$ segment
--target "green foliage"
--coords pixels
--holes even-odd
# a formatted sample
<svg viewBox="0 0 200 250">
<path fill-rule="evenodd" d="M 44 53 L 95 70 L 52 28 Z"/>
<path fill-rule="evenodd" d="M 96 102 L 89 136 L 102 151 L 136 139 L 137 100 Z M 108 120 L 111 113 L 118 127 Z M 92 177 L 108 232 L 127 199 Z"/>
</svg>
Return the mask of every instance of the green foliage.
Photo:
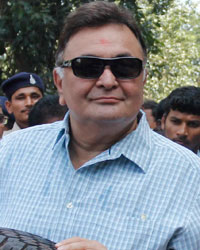
<svg viewBox="0 0 200 250">
<path fill-rule="evenodd" d="M 161 45 L 160 53 L 154 54 L 150 52 L 149 57 L 149 80 L 148 80 L 145 88 L 147 97 L 152 99 L 159 100 L 163 98 L 171 92 L 175 88 L 187 85 L 191 85 L 200 86 L 200 73 L 199 69 L 200 63 L 200 46 L 198 42 L 200 36 L 198 30 L 200 30 L 200 16 L 198 13 L 191 9 L 182 8 L 174 3 L 174 4 L 163 16 L 154 16 L 158 18 L 161 25 L 154 30 L 155 34 Z"/>
<path fill-rule="evenodd" d="M 54 89 L 51 72 L 54 66 L 54 56 L 56 48 L 56 43 L 62 26 L 63 18 L 67 15 L 71 8 L 68 8 L 68 5 L 64 5 L 62 1 L 16 1 L 5 1 L 4 7 L 1 9 L 0 30 L 0 47 L 2 67 L 1 68 L 1 78 L 2 80 L 14 74 L 14 73 L 22 71 L 35 72 L 42 76 L 45 81 L 47 88 L 47 92 L 52 92 Z"/>
<path fill-rule="evenodd" d="M 1 65 L 0 76 L 0 82 L 17 72 L 24 71 L 34 72 L 40 75 L 45 81 L 47 88 L 47 92 L 51 93 L 55 91 L 52 78 L 52 70 L 54 66 L 54 57 L 56 49 L 57 41 L 63 21 L 69 12 L 81 4 L 91 1 L 77 0 L 45 0 L 41 1 L 37 0 L 32 1 L 22 0 L 17 1 L 13 0 L 7 1 L 1 0 L 0 5 L 1 6 L 0 13 L 0 61 Z M 132 10 L 138 22 L 142 21 L 145 39 L 150 49 L 155 52 L 158 51 L 158 43 L 153 36 L 152 30 L 152 22 L 146 19 L 141 9 L 137 3 L 137 1 L 129 0 L 117 0 L 118 3 Z M 159 13 L 159 9 L 161 9 L 168 5 L 163 4 L 162 7 L 156 3 L 152 7 Z"/>
<path fill-rule="evenodd" d="M 200 79 L 198 67 L 199 67 L 200 37 L 200 19 L 198 13 L 191 9 L 181 9 L 176 5 L 174 0 L 116 0 L 115 2 L 131 10 L 140 26 L 149 51 L 149 75 L 145 90 L 146 97 L 159 100 L 169 93 L 169 91 L 178 86 L 189 84 L 199 84 Z M 24 71 L 34 72 L 40 75 L 44 79 L 48 93 L 55 92 L 52 76 L 52 70 L 54 66 L 54 57 L 60 30 L 62 27 L 63 21 L 71 10 L 84 3 L 92 1 L 88 0 L 45 0 L 41 1 L 37 0 L 32 1 L 28 0 L 0 0 L 0 82 L 17 72 Z M 115 0 L 107 0 L 112 2 Z"/>
</svg>

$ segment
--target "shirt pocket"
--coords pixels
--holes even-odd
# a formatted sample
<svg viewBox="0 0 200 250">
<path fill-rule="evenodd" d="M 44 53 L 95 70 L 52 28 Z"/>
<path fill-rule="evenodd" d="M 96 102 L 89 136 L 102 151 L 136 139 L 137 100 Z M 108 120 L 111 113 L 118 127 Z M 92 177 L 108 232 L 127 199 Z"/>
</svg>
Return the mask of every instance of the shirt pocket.
<svg viewBox="0 0 200 250">
<path fill-rule="evenodd" d="M 92 214 L 84 209 L 78 211 L 80 212 L 76 214 L 76 218 L 73 224 L 74 224 L 72 232 L 73 236 L 77 235 L 81 237 L 87 238 L 101 242 L 103 244 L 110 250 L 147 250 L 153 249 L 150 245 L 155 224 L 153 221 L 147 219 L 145 214 L 143 214 L 139 217 L 132 217 L 121 215 L 114 213 L 97 210 Z"/>
</svg>

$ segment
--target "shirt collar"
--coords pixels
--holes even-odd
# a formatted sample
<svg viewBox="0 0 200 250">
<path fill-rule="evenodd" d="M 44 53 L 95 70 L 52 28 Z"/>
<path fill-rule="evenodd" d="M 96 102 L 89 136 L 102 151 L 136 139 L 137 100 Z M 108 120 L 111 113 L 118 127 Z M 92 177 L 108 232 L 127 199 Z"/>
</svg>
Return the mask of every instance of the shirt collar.
<svg viewBox="0 0 200 250">
<path fill-rule="evenodd" d="M 58 134 L 53 145 L 53 149 L 54 149 L 60 145 L 61 144 L 63 144 L 67 139 L 67 144 L 69 141 L 69 137 L 70 139 L 69 134 L 69 111 L 68 111 L 65 116 L 63 120 L 60 125 L 60 127 L 58 131 Z"/>
<path fill-rule="evenodd" d="M 140 111 L 142 115 L 142 116 L 135 131 L 133 131 L 124 138 L 111 147 L 111 154 L 115 155 L 115 157 L 122 155 L 133 162 L 145 173 L 147 170 L 151 159 L 152 151 L 152 133 L 153 133 L 149 126 L 143 111 Z"/>
<path fill-rule="evenodd" d="M 118 158 L 122 155 L 128 159 L 133 162 L 145 173 L 147 170 L 151 159 L 152 151 L 152 133 L 153 133 L 149 126 L 143 111 L 140 111 L 142 115 L 137 127 L 136 130 L 133 131 L 121 140 L 115 144 L 110 148 L 110 159 L 113 159 Z M 70 137 L 69 132 L 69 112 L 67 112 L 63 121 L 62 122 L 57 136 L 53 147 L 54 148 L 62 144 L 63 145 L 68 145 Z"/>
</svg>

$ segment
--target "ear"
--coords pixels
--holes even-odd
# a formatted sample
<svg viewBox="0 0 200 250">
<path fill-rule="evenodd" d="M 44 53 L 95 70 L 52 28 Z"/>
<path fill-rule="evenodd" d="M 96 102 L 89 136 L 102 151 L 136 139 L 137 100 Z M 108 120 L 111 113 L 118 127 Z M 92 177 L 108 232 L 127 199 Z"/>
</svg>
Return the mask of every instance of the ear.
<svg viewBox="0 0 200 250">
<path fill-rule="evenodd" d="M 53 73 L 54 85 L 56 86 L 59 96 L 59 101 L 60 105 L 66 105 L 66 103 L 63 92 L 63 79 L 59 73 L 58 72 L 56 68 L 54 68 Z"/>
<path fill-rule="evenodd" d="M 12 114 L 13 113 L 13 109 L 11 101 L 7 100 L 5 103 L 6 108 L 9 114 Z"/>
<path fill-rule="evenodd" d="M 143 80 L 143 84 L 144 86 L 147 80 L 148 70 L 145 68 L 143 71 L 143 75 L 142 82 Z"/>
<path fill-rule="evenodd" d="M 163 115 L 161 121 L 161 129 L 164 130 L 165 126 L 166 117 L 167 116 Z"/>
</svg>

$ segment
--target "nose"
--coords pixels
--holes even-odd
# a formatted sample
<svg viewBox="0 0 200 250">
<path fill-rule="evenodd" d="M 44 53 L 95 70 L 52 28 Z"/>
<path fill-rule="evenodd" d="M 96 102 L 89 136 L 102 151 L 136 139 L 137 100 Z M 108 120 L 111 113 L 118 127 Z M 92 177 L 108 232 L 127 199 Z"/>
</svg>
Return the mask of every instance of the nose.
<svg viewBox="0 0 200 250">
<path fill-rule="evenodd" d="M 187 125 L 183 123 L 184 124 L 182 124 L 178 127 L 177 134 L 179 136 L 183 136 L 187 137 L 188 136 L 188 132 Z"/>
<path fill-rule="evenodd" d="M 104 69 L 104 70 L 102 74 L 98 79 L 96 83 L 96 84 L 98 87 L 102 87 L 109 90 L 109 89 L 116 88 L 118 85 L 118 83 L 115 76 L 113 74 L 109 66 L 106 66 Z"/>
<path fill-rule="evenodd" d="M 27 97 L 26 100 L 26 106 L 33 106 L 34 102 L 32 98 L 31 97 Z"/>
</svg>

